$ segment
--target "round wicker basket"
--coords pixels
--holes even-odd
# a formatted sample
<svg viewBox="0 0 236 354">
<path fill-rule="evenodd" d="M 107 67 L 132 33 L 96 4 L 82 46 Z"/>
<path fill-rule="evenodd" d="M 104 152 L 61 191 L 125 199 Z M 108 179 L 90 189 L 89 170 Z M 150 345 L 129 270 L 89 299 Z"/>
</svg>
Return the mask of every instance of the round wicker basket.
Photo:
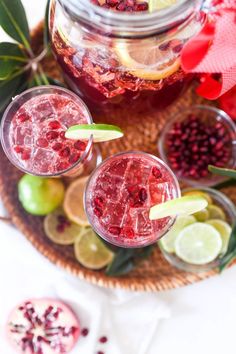
<svg viewBox="0 0 236 354">
<path fill-rule="evenodd" d="M 167 263 L 157 247 L 149 259 L 139 262 L 135 269 L 128 274 L 121 277 L 110 277 L 106 275 L 103 270 L 99 271 L 93 271 L 86 269 L 77 262 L 75 258 L 72 246 L 60 246 L 53 243 L 48 239 L 44 233 L 43 226 L 43 218 L 32 216 L 24 211 L 18 200 L 17 191 L 17 183 L 21 174 L 8 160 L 0 148 L 0 193 L 5 206 L 8 211 L 12 221 L 16 226 L 35 247 L 40 252 L 52 262 L 57 265 L 69 271 L 80 278 L 101 286 L 113 288 L 122 288 L 131 290 L 158 291 L 175 288 L 190 284 L 201 280 L 218 273 L 213 271 L 196 274 L 187 273 L 176 269 Z M 146 115 L 144 120 L 142 115 L 132 116 L 126 111 L 118 113 L 114 112 L 113 116 L 102 116 L 102 121 L 118 125 L 125 131 L 125 137 L 116 141 L 105 143 L 100 146 L 103 157 L 122 151 L 129 150 L 140 150 L 151 153 L 157 154 L 157 143 L 158 137 L 166 121 L 169 117 L 185 107 L 198 103 L 203 103 L 203 100 L 194 93 L 194 89 L 192 86 L 174 105 L 162 112 L 157 112 L 155 117 Z M 45 71 L 53 77 L 62 80 L 62 76 L 60 70 L 52 56 L 50 56 L 44 59 L 43 64 Z M 32 38 L 33 47 L 39 50 L 42 46 L 43 25 L 41 24 L 33 31 Z M 236 203 L 236 188 L 228 188 L 223 191 Z M 98 115 L 93 118 L 97 122 L 101 121 L 101 117 Z M 120 118 L 125 116 L 125 120 Z"/>
</svg>

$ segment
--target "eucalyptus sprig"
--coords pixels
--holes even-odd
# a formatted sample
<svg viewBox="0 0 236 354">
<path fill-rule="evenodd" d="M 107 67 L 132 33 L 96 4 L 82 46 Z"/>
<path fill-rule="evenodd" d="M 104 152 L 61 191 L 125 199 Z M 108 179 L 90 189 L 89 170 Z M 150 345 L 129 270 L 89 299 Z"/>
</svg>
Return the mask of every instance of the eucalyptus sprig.
<svg viewBox="0 0 236 354">
<path fill-rule="evenodd" d="M 14 41 L 13 43 L 9 42 L 4 42 L 0 43 L 0 113 L 2 112 L 13 96 L 21 92 L 25 89 L 33 86 L 42 85 L 46 85 L 52 83 L 53 79 L 47 77 L 42 68 L 41 61 L 49 49 L 49 39 L 47 21 L 48 23 L 49 1 L 47 3 L 45 18 L 44 45 L 44 49 L 40 55 L 36 55 L 33 51 L 31 44 L 29 27 L 25 11 L 23 6 L 21 0 L 0 0 L 0 26 Z"/>
</svg>

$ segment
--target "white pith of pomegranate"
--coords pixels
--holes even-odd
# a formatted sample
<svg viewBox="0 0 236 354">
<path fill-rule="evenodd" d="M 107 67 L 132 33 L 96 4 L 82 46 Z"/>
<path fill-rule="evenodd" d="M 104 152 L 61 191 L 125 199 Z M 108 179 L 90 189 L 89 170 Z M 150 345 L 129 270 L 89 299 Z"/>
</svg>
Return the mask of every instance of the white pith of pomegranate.
<svg viewBox="0 0 236 354">
<path fill-rule="evenodd" d="M 62 354 L 69 353 L 77 341 L 80 334 L 80 328 L 79 321 L 69 307 L 60 301 L 49 299 L 32 299 L 19 304 L 12 312 L 9 317 L 7 324 L 7 334 L 11 342 L 18 352 L 24 354 Z"/>
</svg>

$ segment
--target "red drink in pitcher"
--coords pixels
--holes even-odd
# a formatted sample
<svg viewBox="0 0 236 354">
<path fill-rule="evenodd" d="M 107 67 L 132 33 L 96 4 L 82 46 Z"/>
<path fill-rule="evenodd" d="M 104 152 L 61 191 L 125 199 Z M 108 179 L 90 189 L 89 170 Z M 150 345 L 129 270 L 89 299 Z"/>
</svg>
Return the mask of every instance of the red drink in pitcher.
<svg viewBox="0 0 236 354">
<path fill-rule="evenodd" d="M 151 12 L 150 2 L 133 0 L 83 0 L 79 1 L 71 0 L 53 0 L 51 4 L 50 19 L 50 28 L 52 47 L 58 62 L 61 66 L 69 86 L 81 96 L 91 108 L 104 110 L 117 107 L 128 107 L 130 112 L 144 111 L 163 108 L 170 104 L 180 94 L 188 79 L 180 68 L 180 53 L 184 43 L 201 29 L 205 17 L 199 11 L 202 1 L 198 0 L 190 1 L 171 1 L 172 6 Z"/>
</svg>

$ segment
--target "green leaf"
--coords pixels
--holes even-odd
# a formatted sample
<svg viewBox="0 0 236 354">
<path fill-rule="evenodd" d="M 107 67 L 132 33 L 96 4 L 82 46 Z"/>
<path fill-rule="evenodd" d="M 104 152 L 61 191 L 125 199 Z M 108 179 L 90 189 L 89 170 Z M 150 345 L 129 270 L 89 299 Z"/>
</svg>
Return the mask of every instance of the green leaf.
<svg viewBox="0 0 236 354">
<path fill-rule="evenodd" d="M 120 248 L 116 254 L 112 262 L 108 267 L 106 271 L 106 274 L 110 276 L 115 276 L 124 274 L 130 271 L 133 267 L 133 260 L 135 252 L 135 249 L 126 249 Z"/>
<path fill-rule="evenodd" d="M 4 42 L 0 43 L 0 60 L 12 60 L 16 62 L 26 63 L 28 60 L 26 56 L 19 46 L 18 44 L 14 43 L 7 42 Z"/>
<path fill-rule="evenodd" d="M 145 259 L 150 257 L 152 253 L 153 249 L 153 245 L 149 246 L 147 246 L 143 248 L 140 248 L 138 252 L 137 250 L 137 255 L 136 253 L 135 258 Z"/>
<path fill-rule="evenodd" d="M 222 257 L 220 267 L 219 265 L 219 270 L 222 272 L 235 258 L 236 260 L 236 224 L 235 224 L 232 230 L 228 247 L 226 254 Z"/>
<path fill-rule="evenodd" d="M 49 29 L 48 24 L 49 26 L 49 14 L 50 4 L 50 0 L 48 0 L 46 6 L 45 16 L 44 25 L 44 46 L 45 48 L 49 46 L 50 42 L 50 38 Z"/>
<path fill-rule="evenodd" d="M 62 82 L 48 76 L 47 75 L 48 82 L 49 80 L 50 85 L 57 85 L 55 86 L 65 87 L 65 86 Z"/>
<path fill-rule="evenodd" d="M 30 47 L 30 37 L 29 28 L 24 8 L 20 0 L 0 0 L 0 25 L 7 34 L 18 42 L 24 45 L 28 50 Z"/>
<path fill-rule="evenodd" d="M 13 43 L 3 42 L 4 43 L 0 43 L 0 80 L 4 80 L 10 77 L 13 72 L 18 70 L 21 66 L 27 62 L 27 59 L 24 54 L 20 49 L 18 45 Z"/>
<path fill-rule="evenodd" d="M 218 175 L 227 177 L 231 178 L 236 179 L 236 170 L 229 169 L 225 168 L 221 168 L 210 165 L 208 167 L 209 171 L 213 173 Z"/>
<path fill-rule="evenodd" d="M 216 185 L 214 185 L 214 189 L 218 189 L 219 190 L 223 188 L 234 186 L 236 185 L 236 179 L 230 179 L 228 180 L 227 180 Z"/>
<path fill-rule="evenodd" d="M 11 80 L 0 82 L 0 93 L 1 91 L 0 100 L 0 112 L 2 112 L 6 107 L 9 103 L 12 98 L 15 94 L 20 85 L 22 77 L 21 76 L 17 76 Z"/>
</svg>

